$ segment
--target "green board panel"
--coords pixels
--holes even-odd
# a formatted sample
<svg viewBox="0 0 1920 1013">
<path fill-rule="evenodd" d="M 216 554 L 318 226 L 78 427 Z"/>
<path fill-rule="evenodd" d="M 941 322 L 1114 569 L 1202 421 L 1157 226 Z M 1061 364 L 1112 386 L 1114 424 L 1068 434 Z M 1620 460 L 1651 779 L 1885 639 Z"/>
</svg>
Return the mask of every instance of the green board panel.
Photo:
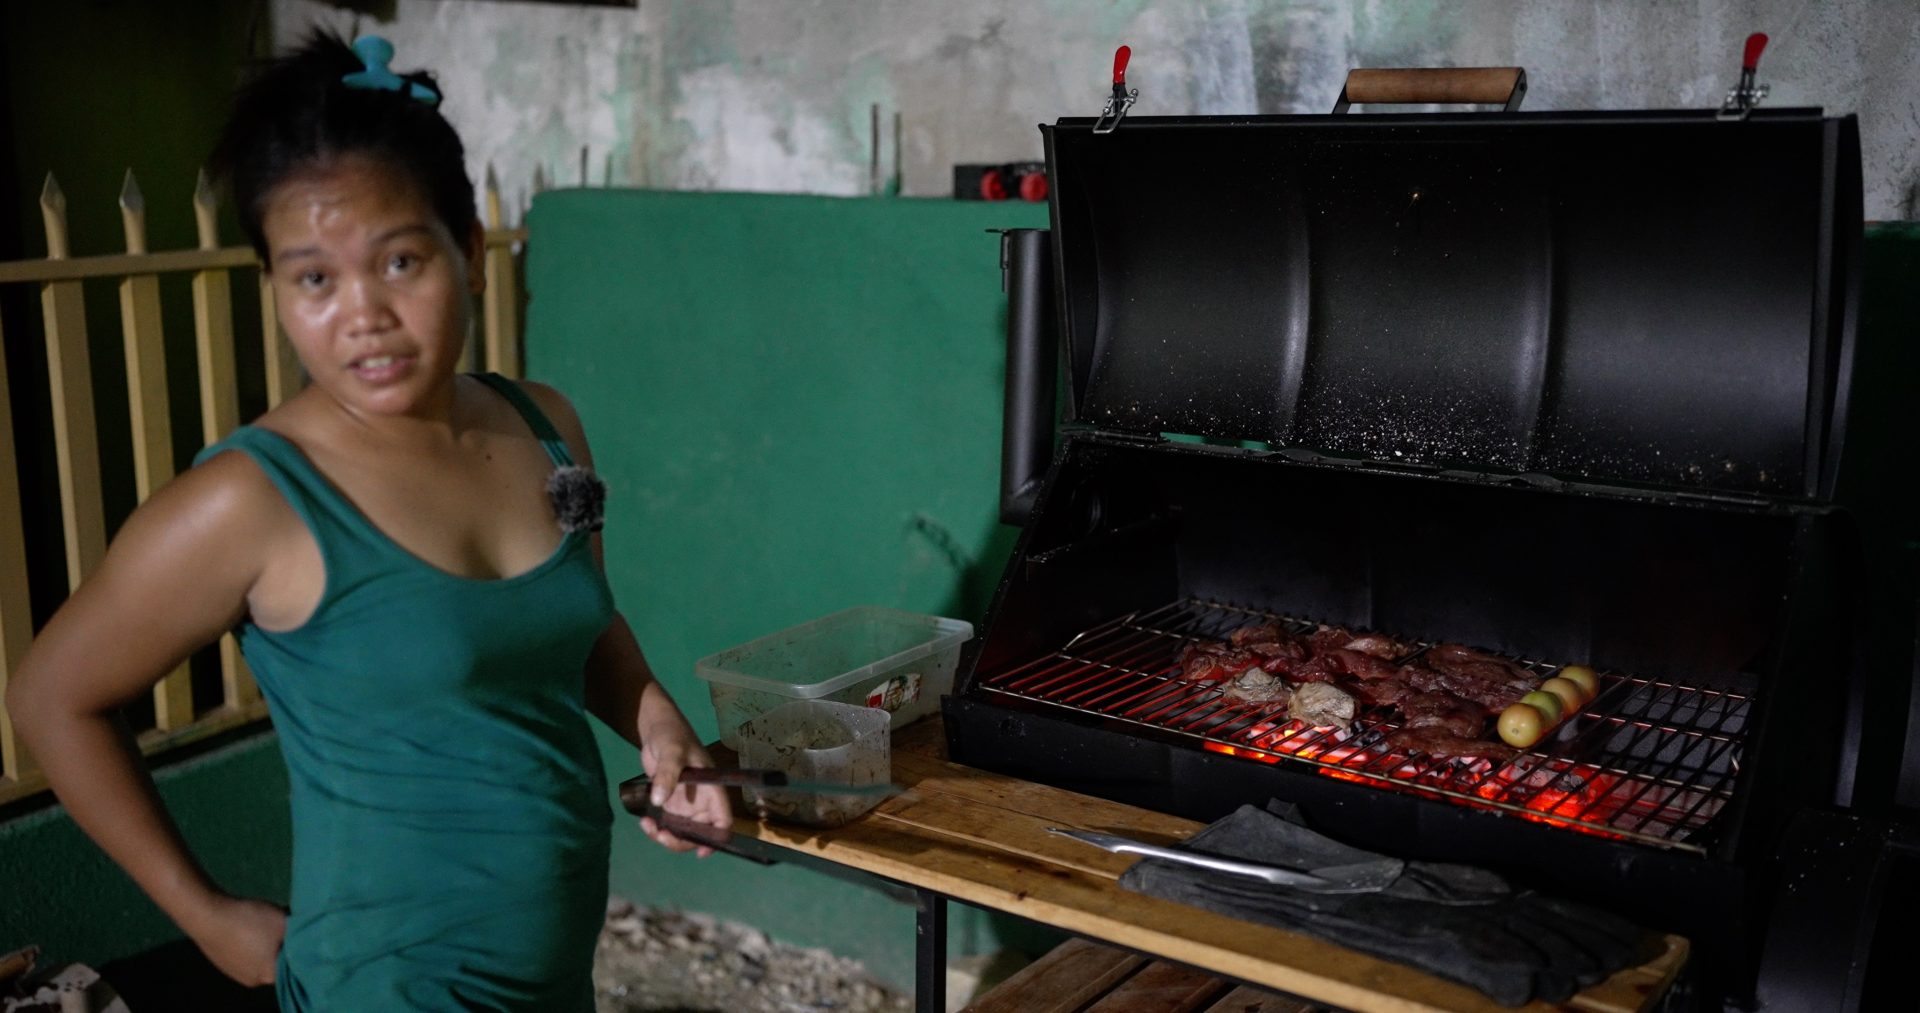
<svg viewBox="0 0 1920 1013">
<path fill-rule="evenodd" d="M 134 954 L 180 936 L 178 929 L 68 817 L 64 808 L 51 805 L 0 823 L 0 954 L 32 944 L 43 947 L 43 968 L 80 960 L 95 965 Z M 188 761 L 163 766 L 154 776 L 163 800 L 201 864 L 228 892 L 286 903 L 291 845 L 286 772 L 275 735 L 251 736 Z"/>
<path fill-rule="evenodd" d="M 527 345 L 529 375 L 567 392 L 582 415 L 608 490 L 607 564 L 616 595 L 666 685 L 708 738 L 716 733 L 704 687 L 692 674 L 696 658 L 855 604 L 876 604 L 979 621 L 1015 533 L 996 521 L 1005 328 L 995 227 L 1044 227 L 1043 206 L 919 200 L 593 190 L 542 193 L 530 213 Z M 622 823 L 614 868 L 614 889 L 644 904 L 684 906 L 746 921 L 782 938 L 858 957 L 885 979 L 911 980 L 912 912 L 872 893 L 789 867 L 759 868 L 725 856 L 701 862 L 667 856 Z M 955 913 L 955 948 L 977 950 L 1007 943 L 1011 928 L 970 913 Z M 618 779 L 639 769 L 630 747 L 605 736 L 608 770 Z"/>
</svg>

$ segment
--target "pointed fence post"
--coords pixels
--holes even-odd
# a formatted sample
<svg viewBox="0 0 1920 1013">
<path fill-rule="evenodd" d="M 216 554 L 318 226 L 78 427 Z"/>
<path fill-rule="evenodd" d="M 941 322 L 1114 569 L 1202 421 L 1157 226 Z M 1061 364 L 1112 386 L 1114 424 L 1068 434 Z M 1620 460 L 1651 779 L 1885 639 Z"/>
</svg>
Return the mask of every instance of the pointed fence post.
<svg viewBox="0 0 1920 1013">
<path fill-rule="evenodd" d="M 119 292 L 137 497 L 142 502 L 173 477 L 172 440 L 166 370 L 165 346 L 158 277 L 151 274 L 130 274 L 120 281 Z M 156 730 L 171 731 L 186 727 L 194 720 L 190 664 L 184 661 L 152 688 Z M 131 256 L 148 253 L 144 199 L 131 168 L 125 175 L 119 200 L 127 251 Z"/>
<path fill-rule="evenodd" d="M 77 588 L 103 557 L 106 542 L 85 308 L 81 282 L 69 280 L 44 283 L 42 290 L 42 310 L 45 329 L 69 588 Z M 65 260 L 69 255 L 65 197 L 52 174 L 48 173 L 40 201 L 50 260 Z"/>
<path fill-rule="evenodd" d="M 203 443 L 210 445 L 224 438 L 239 426 L 231 284 L 227 268 L 210 268 L 196 272 L 192 280 Z M 230 632 L 222 636 L 219 647 L 224 701 L 228 707 L 239 707 L 258 699 L 258 690 L 246 665 L 235 636 Z M 199 249 L 218 250 L 217 198 L 203 169 L 197 179 L 193 199 Z"/>
<path fill-rule="evenodd" d="M 125 276 L 119 286 L 137 495 L 142 502 L 173 476 L 172 445 L 163 330 L 158 276 L 149 274 Z M 119 198 L 128 254 L 147 254 L 144 200 L 132 170 L 127 171 Z"/>
</svg>

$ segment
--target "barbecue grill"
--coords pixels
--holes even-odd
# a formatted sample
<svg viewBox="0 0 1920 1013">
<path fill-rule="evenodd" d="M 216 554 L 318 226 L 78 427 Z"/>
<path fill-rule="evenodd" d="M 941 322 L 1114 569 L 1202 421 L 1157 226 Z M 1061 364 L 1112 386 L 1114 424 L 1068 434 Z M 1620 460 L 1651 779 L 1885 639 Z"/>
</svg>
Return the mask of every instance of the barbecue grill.
<svg viewBox="0 0 1920 1013">
<path fill-rule="evenodd" d="M 1052 228 L 1003 235 L 1010 324 L 1003 513 L 1024 528 L 944 714 L 956 761 L 1200 820 L 1278 797 L 1333 837 L 1403 857 L 1476 863 L 1695 940 L 1686 994 L 1703 1006 L 1763 1001 L 1760 952 L 1782 873 L 1774 854 L 1806 812 L 1848 805 L 1862 759 L 1858 733 L 1871 702 L 1863 664 L 1861 539 L 1833 492 L 1844 470 L 1861 221 L 1857 125 L 1813 110 L 1771 110 L 1733 120 L 1692 112 L 1141 118 L 1062 120 L 1043 129 L 1052 184 Z M 1543 673 L 1572 662 L 1600 670 L 1599 695 L 1516 757 L 1433 756 L 1395 747 L 1393 709 L 1364 706 L 1350 729 L 1316 728 L 1180 676 L 1181 649 L 1259 621 L 1305 635 L 1324 622 L 1402 639 L 1413 662 L 1440 641 L 1473 645 Z M 1855 919 L 1858 896 L 1793 900 L 1801 924 Z M 1841 996 L 1851 968 L 1795 969 L 1797 994 Z"/>
</svg>

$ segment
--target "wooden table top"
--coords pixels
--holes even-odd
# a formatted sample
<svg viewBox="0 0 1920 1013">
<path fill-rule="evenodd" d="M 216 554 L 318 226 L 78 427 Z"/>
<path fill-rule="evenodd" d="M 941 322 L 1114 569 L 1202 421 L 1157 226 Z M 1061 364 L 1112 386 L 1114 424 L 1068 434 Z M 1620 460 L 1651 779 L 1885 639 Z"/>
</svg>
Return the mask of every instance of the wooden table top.
<svg viewBox="0 0 1920 1013">
<path fill-rule="evenodd" d="M 947 762 L 943 728 L 937 715 L 898 731 L 892 741 L 894 778 L 909 790 L 842 828 L 819 830 L 739 819 L 733 830 L 748 838 L 1094 938 L 1326 1004 L 1361 1011 L 1505 1011 L 1477 990 L 1306 935 L 1273 928 L 1122 889 L 1115 881 L 1138 857 L 1113 854 L 1046 832 L 1050 825 L 1105 831 L 1152 843 L 1175 844 L 1203 828 L 1199 823 Z M 1688 942 L 1669 934 L 1664 953 L 1646 965 L 1625 970 L 1556 1007 L 1537 1002 L 1524 1008 L 1623 1013 L 1651 1008 L 1687 960 Z"/>
</svg>

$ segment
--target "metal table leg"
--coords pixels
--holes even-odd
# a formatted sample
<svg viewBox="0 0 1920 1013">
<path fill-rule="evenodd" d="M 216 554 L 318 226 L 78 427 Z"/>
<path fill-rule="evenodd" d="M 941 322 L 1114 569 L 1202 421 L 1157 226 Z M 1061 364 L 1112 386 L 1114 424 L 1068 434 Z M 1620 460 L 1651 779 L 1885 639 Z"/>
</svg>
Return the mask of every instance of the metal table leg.
<svg viewBox="0 0 1920 1013">
<path fill-rule="evenodd" d="M 945 1013 L 946 1001 L 947 897 L 926 888 L 916 888 L 916 957 L 915 1006 L 917 1013 Z"/>
</svg>

